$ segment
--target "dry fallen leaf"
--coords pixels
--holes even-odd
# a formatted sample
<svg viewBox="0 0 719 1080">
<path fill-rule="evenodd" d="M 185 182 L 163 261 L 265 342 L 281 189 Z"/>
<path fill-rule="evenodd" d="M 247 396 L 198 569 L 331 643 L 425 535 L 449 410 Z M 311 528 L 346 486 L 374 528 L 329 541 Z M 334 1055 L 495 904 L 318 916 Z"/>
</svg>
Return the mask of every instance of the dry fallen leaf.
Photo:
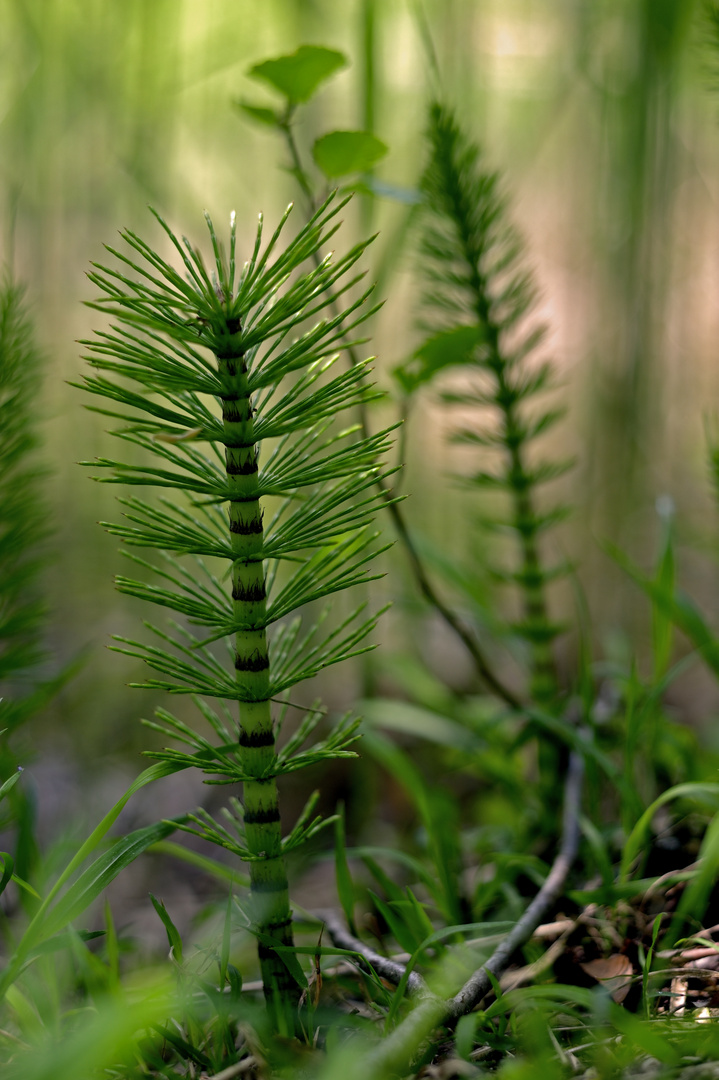
<svg viewBox="0 0 719 1080">
<path fill-rule="evenodd" d="M 619 1004 L 623 1001 L 629 990 L 633 975 L 633 966 L 627 956 L 620 954 L 615 954 L 609 957 L 593 960 L 579 965 L 584 972 L 606 987 L 614 1001 Z"/>
</svg>

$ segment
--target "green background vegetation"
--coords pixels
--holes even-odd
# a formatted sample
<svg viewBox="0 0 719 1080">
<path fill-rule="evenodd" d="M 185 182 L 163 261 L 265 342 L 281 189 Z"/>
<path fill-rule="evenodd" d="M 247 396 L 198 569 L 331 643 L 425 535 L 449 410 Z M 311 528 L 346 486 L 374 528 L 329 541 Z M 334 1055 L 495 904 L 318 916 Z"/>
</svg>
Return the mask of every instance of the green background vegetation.
<svg viewBox="0 0 719 1080">
<path fill-rule="evenodd" d="M 586 550 L 590 535 L 639 538 L 645 552 L 657 530 L 654 499 L 668 492 L 679 506 L 680 532 L 705 537 L 709 518 L 702 423 L 716 395 L 714 273 L 716 111 L 710 55 L 704 46 L 699 8 L 691 3 L 449 2 L 425 6 L 446 90 L 492 163 L 507 175 L 514 215 L 528 241 L 552 335 L 549 349 L 566 381 L 571 413 L 561 435 L 579 461 L 569 485 L 580 510 L 566 538 L 567 550 Z M 240 97 L 274 103 L 245 77 L 251 63 L 313 41 L 343 50 L 353 63 L 331 81 L 302 117 L 298 136 L 309 142 L 323 129 L 370 126 L 391 148 L 376 174 L 389 184 L 413 187 L 421 164 L 428 66 L 411 5 L 404 3 L 194 3 L 169 0 L 125 4 L 4 1 L 0 139 L 3 234 L 6 260 L 27 287 L 48 367 L 40 405 L 53 480 L 49 490 L 61 557 L 48 587 L 57 624 L 55 646 L 65 656 L 117 629 L 126 617 L 109 585 L 115 545 L 92 525 L 107 514 L 106 495 L 85 481 L 73 463 L 105 448 L 102 420 L 80 414 L 76 394 L 64 384 L 80 369 L 74 340 L 86 335 L 89 315 L 77 303 L 93 294 L 83 272 L 120 227 L 144 227 L 148 202 L 194 238 L 200 235 L 200 211 L 206 207 L 219 222 L 235 208 L 247 246 L 259 208 L 271 221 L 297 193 L 282 146 L 269 131 L 248 122 L 231 104 Z M 442 481 L 447 471 L 462 467 L 462 452 L 445 447 L 442 420 L 427 397 L 408 437 L 408 516 L 422 530 L 463 557 L 475 547 L 467 498 Z M 370 274 L 396 258 L 380 285 L 391 301 L 372 329 L 380 380 L 417 345 L 415 255 L 411 242 L 400 250 L 395 233 L 406 211 L 385 198 L 356 210 L 382 230 Z M 86 725 L 82 743 L 94 752 L 129 738 L 137 705 L 107 688 L 103 659 L 97 655 L 81 682 L 103 723 Z M 633 613 L 603 556 L 590 555 L 584 581 L 598 608 L 597 633 L 616 632 Z M 85 707 L 74 702 L 60 721 L 63 729 L 79 721 Z M 713 571 L 691 564 L 706 591 Z M 372 33 L 372 63 L 366 52 L 368 23 Z"/>
<path fill-rule="evenodd" d="M 541 353 L 553 359 L 569 414 L 546 439 L 552 457 L 575 456 L 577 467 L 555 485 L 575 513 L 550 540 L 549 560 L 576 559 L 577 573 L 551 591 L 552 614 L 579 626 L 558 640 L 559 683 L 579 692 L 586 654 L 600 661 L 594 673 L 621 689 L 626 727 L 615 733 L 625 779 L 640 795 L 612 802 L 595 852 L 617 850 L 608 821 L 615 809 L 626 836 L 649 801 L 669 782 L 715 779 L 717 685 L 708 667 L 695 663 L 660 687 L 669 663 L 700 643 L 677 640 L 602 546 L 609 540 L 646 568 L 664 552 L 659 589 L 672 590 L 675 558 L 681 581 L 710 619 L 719 594 L 716 566 L 717 509 L 708 478 L 707 435 L 716 442 L 719 213 L 719 61 L 707 10 L 696 0 L 426 0 L 420 7 L 436 53 L 441 90 L 492 168 L 498 167 L 540 291 L 538 312 L 551 331 Z M 79 303 L 95 295 L 83 274 L 123 226 L 148 235 L 148 203 L 197 244 L 203 240 L 203 208 L 220 224 L 237 212 L 239 249 L 250 252 L 258 210 L 274 223 L 292 198 L 302 207 L 302 196 L 281 139 L 237 109 L 238 100 L 277 106 L 271 90 L 247 78 L 251 65 L 309 42 L 340 49 L 350 61 L 300 114 L 295 134 L 306 161 L 314 138 L 337 127 L 370 130 L 390 147 L 372 174 L 376 195 L 359 194 L 347 214 L 348 237 L 380 230 L 367 262 L 387 303 L 370 326 L 378 383 L 391 395 L 368 415 L 375 432 L 396 419 L 398 388 L 392 373 L 422 343 L 421 266 L 412 202 L 426 158 L 427 101 L 436 89 L 418 7 L 409 0 L 267 0 L 122 0 L 0 0 L 0 212 L 4 262 L 25 287 L 45 368 L 34 409 L 49 475 L 44 486 L 50 562 L 43 587 L 49 608 L 46 672 L 50 678 L 84 652 L 85 664 L 12 744 L 21 761 L 35 753 L 40 782 L 47 783 L 48 761 L 61 762 L 55 818 L 67 826 L 94 803 L 103 812 L 137 771 L 138 751 L 149 743 L 137 721 L 161 703 L 157 694 L 125 690 L 141 669 L 102 648 L 112 634 L 135 634 L 138 604 L 112 590 L 117 545 L 95 523 L 117 517 L 112 490 L 91 483 L 75 462 L 111 452 L 103 418 L 82 410 L 78 392 L 68 385 L 81 371 L 77 341 L 98 321 Z M 430 769 L 437 743 L 461 755 L 458 731 L 442 729 L 438 715 L 475 729 L 486 719 L 475 671 L 460 645 L 421 602 L 398 545 L 382 564 L 388 575 L 372 588 L 372 604 L 394 603 L 377 636 L 383 648 L 369 660 L 323 677 L 318 690 L 334 712 L 362 700 L 369 720 L 417 731 L 418 714 L 402 712 L 406 696 L 426 709 L 428 741 L 416 747 L 417 769 Z M 416 395 L 402 440 L 404 511 L 438 585 L 487 635 L 516 612 L 517 597 L 496 587 L 487 571 L 489 542 L 476 526 L 487 500 L 447 478 L 476 469 L 476 452 L 447 439 L 455 421 L 435 392 L 458 384 L 450 376 Z M 384 800 L 368 753 L 352 775 L 342 768 L 328 780 L 324 798 L 346 797 L 351 841 L 394 843 L 416 829 L 416 806 L 393 788 Z M 485 792 L 474 838 L 478 852 L 526 839 L 542 816 L 537 805 L 508 823 L 507 812 L 522 791 L 520 775 L 502 767 L 507 744 L 499 738 L 481 751 L 496 787 Z M 446 837 L 431 834 L 430 822 L 459 812 L 439 787 L 423 822 L 439 866 L 457 858 Z M 518 652 L 511 646 L 492 655 L 503 680 L 519 683 Z M 381 741 L 370 749 L 398 778 L 403 768 Z M 666 688 L 670 728 L 651 710 Z M 463 918 L 448 883 L 446 921 Z M 667 520 L 673 506 L 673 548 L 667 557 Z M 589 788 L 598 800 L 602 783 L 592 773 Z M 522 905 L 510 892 L 507 907 L 514 916 Z M 402 783 L 411 792 L 416 775 L 410 770 Z M 700 759 L 691 731 L 708 751 Z"/>
<path fill-rule="evenodd" d="M 74 691 L 87 693 L 57 718 L 63 732 L 78 724 L 92 754 L 132 738 L 137 703 L 116 691 L 117 663 L 108 679 L 97 644 L 129 618 L 109 585 L 115 547 L 93 524 L 108 515 L 108 496 L 86 482 L 73 463 L 106 448 L 102 420 L 80 414 L 76 393 L 65 385 L 80 369 L 75 340 L 86 335 L 89 315 L 77 302 L 93 295 L 83 271 L 121 227 L 144 227 L 149 202 L 195 239 L 204 207 L 222 222 L 234 208 L 248 245 L 257 212 L 273 220 L 297 193 L 281 143 L 231 106 L 240 96 L 275 103 L 245 77 L 251 63 L 310 41 L 341 49 L 351 60 L 304 113 L 297 136 L 307 142 L 332 127 L 370 127 L 391 147 L 376 176 L 390 184 L 414 187 L 421 164 L 428 66 L 411 5 L 404 3 L 195 3 L 167 0 L 134 3 L 4 2 L 0 133 L 2 233 L 6 259 L 27 286 L 48 367 L 40 406 L 53 480 L 48 490 L 61 553 L 48 587 L 56 619 L 54 649 L 66 657 L 91 641 L 95 656 Z M 580 510 L 566 536 L 567 551 L 591 549 L 590 534 L 637 540 L 646 554 L 658 529 L 653 501 L 668 492 L 679 506 L 679 532 L 706 541 L 711 512 L 705 479 L 702 421 L 716 395 L 714 273 L 716 110 L 711 59 L 702 36 L 700 9 L 691 3 L 449 2 L 425 6 L 445 86 L 469 129 L 507 177 L 515 218 L 527 238 L 552 333 L 549 349 L 566 381 L 571 411 L 561 436 L 579 464 L 568 484 Z M 442 478 L 464 464 L 461 450 L 448 448 L 441 437 L 446 423 L 426 395 L 408 437 L 407 515 L 430 538 L 465 558 L 476 545 L 468 500 Z M 395 259 L 380 287 L 391 300 L 372 328 L 380 380 L 415 348 L 416 287 L 414 246 L 397 244 L 405 208 L 382 198 L 356 212 L 381 230 L 370 274 Z M 603 555 L 590 555 L 583 582 L 595 602 L 596 634 L 614 633 L 635 616 Z M 711 589 L 713 571 L 693 558 L 685 570 Z M 391 635 L 405 641 L 397 611 Z M 366 49 L 368 24 L 372 34 L 371 64 Z"/>
</svg>

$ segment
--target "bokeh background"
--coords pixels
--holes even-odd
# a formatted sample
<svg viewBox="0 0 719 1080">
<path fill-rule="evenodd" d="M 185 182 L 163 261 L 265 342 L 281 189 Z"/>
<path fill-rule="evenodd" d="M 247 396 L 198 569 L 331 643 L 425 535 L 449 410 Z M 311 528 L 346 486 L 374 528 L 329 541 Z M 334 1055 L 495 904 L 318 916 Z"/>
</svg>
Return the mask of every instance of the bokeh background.
<svg viewBox="0 0 719 1080">
<path fill-rule="evenodd" d="M 96 523 L 115 516 L 114 489 L 94 484 L 76 462 L 111 452 L 103 418 L 83 409 L 82 394 L 70 385 L 81 374 L 80 345 L 99 318 L 80 303 L 93 295 L 84 273 L 123 226 L 156 237 L 148 203 L 195 242 L 204 242 L 203 209 L 223 223 L 234 208 L 247 246 L 260 209 L 272 223 L 298 192 L 282 142 L 236 109 L 237 99 L 273 104 L 271 92 L 246 76 L 252 64 L 311 42 L 342 50 L 350 63 L 298 117 L 297 138 L 305 155 L 317 134 L 334 129 L 371 129 L 390 147 L 374 178 L 390 194 L 357 198 L 346 225 L 348 246 L 362 230 L 381 230 L 367 263 L 388 302 L 371 327 L 379 383 L 394 394 L 392 371 L 420 342 L 412 195 L 423 164 L 425 115 L 431 89 L 425 35 L 434 43 L 444 93 L 503 180 L 540 292 L 539 309 L 550 330 L 544 351 L 556 364 L 569 414 L 552 436 L 553 451 L 577 456 L 562 493 L 577 509 L 554 543 L 578 564 L 577 576 L 552 598 L 557 611 L 572 620 L 580 592 L 586 599 L 596 657 L 622 657 L 630 634 L 640 641 L 649 632 L 644 603 L 601 548 L 604 537 L 625 547 L 642 566 L 652 562 L 662 525 L 657 509 L 673 506 L 682 580 L 710 616 L 719 596 L 715 549 L 719 527 L 706 454 L 719 398 L 719 62 L 706 9 L 696 0 L 340 0 L 0 0 L 0 212 L 3 262 L 26 289 L 46 367 L 36 409 L 49 473 L 46 489 L 52 563 L 46 577 L 50 669 L 85 653 L 83 668 L 25 735 L 38 788 L 54 793 L 43 814 L 47 829 L 112 801 L 140 766 L 139 752 L 149 739 L 137 721 L 159 702 L 125 685 L 141 673 L 105 647 L 113 633 L 135 635 L 145 611 L 113 590 L 112 573 L 124 570 L 114 542 Z M 404 435 L 406 512 L 442 588 L 453 594 L 440 566 L 470 566 L 481 582 L 483 544 L 475 525 L 479 503 L 450 478 L 469 458 L 446 439 L 453 421 L 431 390 L 416 402 Z M 472 685 L 471 666 L 418 598 L 400 551 L 395 548 L 374 602 L 394 600 L 375 659 L 329 676 L 319 691 L 335 709 L 373 692 L 401 693 L 396 674 L 411 658 L 463 690 Z M 671 689 L 683 714 L 712 743 L 717 693 L 696 665 Z M 562 639 L 560 661 L 570 681 L 576 640 L 570 632 Z M 200 796 L 188 776 L 171 814 Z M 378 427 L 397 411 L 390 396 L 373 420 Z"/>
</svg>

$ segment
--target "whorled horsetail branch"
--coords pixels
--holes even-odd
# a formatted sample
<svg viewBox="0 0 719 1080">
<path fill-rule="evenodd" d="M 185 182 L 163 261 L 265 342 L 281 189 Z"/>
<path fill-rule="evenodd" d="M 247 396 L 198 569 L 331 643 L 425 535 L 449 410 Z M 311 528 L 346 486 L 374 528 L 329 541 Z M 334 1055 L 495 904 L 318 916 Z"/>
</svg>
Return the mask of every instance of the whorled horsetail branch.
<svg viewBox="0 0 719 1080">
<path fill-rule="evenodd" d="M 119 637 L 119 651 L 141 658 L 161 676 L 137 685 L 191 695 L 218 738 L 214 743 L 162 708 L 151 725 L 187 744 L 189 752 L 169 748 L 155 755 L 179 768 L 200 766 L 212 783 L 243 783 L 243 805 L 233 800 L 226 827 L 199 810 L 188 829 L 232 851 L 250 864 L 252 915 L 266 995 L 276 1016 L 299 997 L 297 965 L 287 951 L 293 940 L 284 854 L 323 827 L 312 798 L 289 836 L 282 838 L 277 786 L 278 775 L 328 758 L 350 756 L 359 721 L 346 717 L 319 744 L 301 749 L 323 714 L 312 709 L 280 752 L 275 745 L 281 716 L 273 717 L 273 702 L 327 666 L 364 652 L 378 615 L 365 616 L 361 606 L 339 625 L 325 626 L 321 616 L 304 627 L 298 609 L 374 577 L 369 564 L 377 552 L 370 520 L 386 501 L 374 486 L 383 472 L 379 461 L 390 445 L 389 430 L 362 438 L 353 426 L 340 430 L 335 418 L 379 396 L 367 382 L 368 361 L 337 373 L 333 366 L 341 349 L 362 343 L 352 333 L 375 309 L 368 306 L 371 289 L 347 299 L 363 275 L 350 273 L 368 244 L 360 243 L 343 256 L 315 258 L 338 228 L 337 215 L 347 201 L 331 197 L 282 251 L 278 242 L 288 213 L 263 249 L 261 220 L 250 260 L 238 271 L 234 216 L 227 261 L 208 216 L 215 268 L 209 274 L 200 253 L 158 219 L 183 264 L 184 277 L 134 233 L 123 233 L 133 257 L 108 249 L 121 263 L 119 270 L 96 266 L 90 277 L 103 294 L 92 306 L 110 314 L 115 325 L 86 344 L 96 373 L 85 379 L 85 389 L 115 404 L 95 410 L 123 421 L 115 435 L 148 453 L 151 465 L 98 460 L 107 482 L 164 489 L 159 505 L 124 497 L 126 523 L 105 526 L 131 547 L 158 549 L 163 557 L 160 567 L 126 551 L 131 559 L 159 575 L 161 586 L 119 576 L 119 589 L 184 616 L 167 631 L 147 624 L 160 644 L 151 645 Z M 206 558 L 223 560 L 229 567 L 229 582 L 217 576 Z M 225 639 L 230 663 L 220 658 L 215 643 Z M 239 702 L 236 718 L 226 703 Z"/>
</svg>

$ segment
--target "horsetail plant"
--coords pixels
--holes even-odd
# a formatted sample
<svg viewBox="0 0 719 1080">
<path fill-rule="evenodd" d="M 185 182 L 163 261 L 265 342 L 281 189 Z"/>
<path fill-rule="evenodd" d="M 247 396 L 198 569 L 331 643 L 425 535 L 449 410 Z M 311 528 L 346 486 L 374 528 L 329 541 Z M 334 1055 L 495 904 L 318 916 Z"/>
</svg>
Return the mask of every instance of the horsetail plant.
<svg viewBox="0 0 719 1080">
<path fill-rule="evenodd" d="M 135 563 L 160 575 L 161 586 L 119 576 L 118 589 L 181 615 L 167 630 L 148 624 L 156 645 L 118 637 L 117 650 L 142 659 L 161 676 L 136 685 L 190 695 L 216 735 L 214 743 L 162 708 L 150 725 L 186 744 L 190 752 L 168 749 L 154 755 L 179 767 L 199 766 L 212 783 L 243 785 L 242 803 L 234 797 L 222 823 L 198 810 L 187 829 L 230 850 L 249 863 L 251 885 L 247 913 L 255 935 L 269 1013 L 280 1026 L 299 999 L 303 974 L 294 954 L 285 855 L 327 823 L 314 815 L 316 792 L 287 837 L 281 835 L 277 777 L 331 758 L 352 756 L 359 720 L 346 715 L 324 740 L 305 750 L 303 744 L 325 715 L 320 707 L 310 709 L 282 750 L 275 743 L 292 688 L 326 667 L 364 652 L 378 617 L 358 608 L 338 625 L 294 614 L 304 606 L 374 577 L 369 564 L 376 547 L 370 519 L 384 500 L 374 492 L 390 430 L 363 439 L 352 425 L 341 430 L 335 418 L 378 396 L 367 382 L 368 361 L 338 373 L 333 367 L 341 350 L 353 343 L 353 331 L 377 309 L 368 307 L 371 288 L 356 295 L 362 273 L 352 273 L 369 241 L 358 244 L 342 257 L 318 256 L 339 227 L 338 215 L 348 200 L 331 196 L 282 251 L 279 243 L 291 206 L 264 248 L 262 216 L 251 257 L 241 270 L 236 264 L 236 225 L 232 215 L 228 259 L 207 216 L 215 267 L 209 273 L 201 254 L 155 215 L 184 266 L 184 277 L 133 232 L 124 232 L 131 256 L 107 248 L 121 263 L 119 270 L 96 266 L 90 277 L 104 295 L 91 305 L 111 315 L 114 325 L 85 344 L 97 373 L 84 379 L 88 391 L 123 407 L 95 409 L 124 423 L 113 434 L 153 458 L 151 465 L 98 460 L 107 482 L 164 489 L 158 504 L 124 496 L 125 524 L 103 524 L 128 545 L 162 552 L 159 566 L 126 552 Z M 224 640 L 229 661 L 218 654 Z"/>
<path fill-rule="evenodd" d="M 22 288 L 7 275 L 0 285 L 0 798 L 15 785 L 20 767 L 18 749 L 11 744 L 18 730 L 46 703 L 70 672 L 43 680 L 41 673 L 47 657 L 43 642 L 47 612 L 43 597 L 42 575 L 48 562 L 46 512 L 42 488 L 44 470 L 38 462 L 37 398 L 42 366 Z M 23 787 L 15 787 L 10 800 L 19 831 L 15 857 L 16 869 L 24 877 L 28 876 L 36 853 L 32 799 Z M 0 878 L 0 893 L 7 885 L 11 874 L 3 872 Z M 13 860 L 4 859 L 7 868 Z"/>
<path fill-rule="evenodd" d="M 32 339 L 32 329 L 24 304 L 22 290 L 8 279 L 0 283 L 0 408 L 2 415 L 0 434 L 0 691 L 0 698 L 7 697 L 7 689 L 23 680 L 42 660 L 42 636 L 45 614 L 39 577 L 44 561 L 37 542 L 44 538 L 45 514 L 39 489 L 42 473 L 33 458 L 39 441 L 33 425 L 33 400 L 37 394 L 40 358 Z"/>
<path fill-rule="evenodd" d="M 456 438 L 497 456 L 497 468 L 482 468 L 471 481 L 484 490 L 507 492 L 511 505 L 510 514 L 483 520 L 492 530 L 510 530 L 519 541 L 519 566 L 493 568 L 493 577 L 518 586 L 522 599 L 522 615 L 513 628 L 528 644 L 530 656 L 530 695 L 535 702 L 546 704 L 555 697 L 557 688 L 551 643 L 561 628 L 548 617 L 546 584 L 567 568 L 544 566 L 539 536 L 565 514 L 561 507 L 543 513 L 537 509 L 536 488 L 566 471 L 567 462 L 531 462 L 531 444 L 562 415 L 563 410 L 547 409 L 534 416 L 528 415 L 526 403 L 551 386 L 551 366 L 545 363 L 528 370 L 526 359 L 542 341 L 545 328 L 535 325 L 526 330 L 525 320 L 535 298 L 535 288 L 521 264 L 522 247 L 507 219 L 497 175 L 485 169 L 480 150 L 464 134 L 450 110 L 442 104 L 432 104 L 429 122 L 429 159 L 420 183 L 425 208 L 421 243 L 422 269 L 429 286 L 422 299 L 422 316 L 434 312 L 433 336 L 419 349 L 413 361 L 397 372 L 409 391 L 441 367 L 460 362 L 481 376 L 475 387 L 443 396 L 449 403 L 481 409 L 492 414 L 489 425 L 462 429 Z"/>
</svg>

